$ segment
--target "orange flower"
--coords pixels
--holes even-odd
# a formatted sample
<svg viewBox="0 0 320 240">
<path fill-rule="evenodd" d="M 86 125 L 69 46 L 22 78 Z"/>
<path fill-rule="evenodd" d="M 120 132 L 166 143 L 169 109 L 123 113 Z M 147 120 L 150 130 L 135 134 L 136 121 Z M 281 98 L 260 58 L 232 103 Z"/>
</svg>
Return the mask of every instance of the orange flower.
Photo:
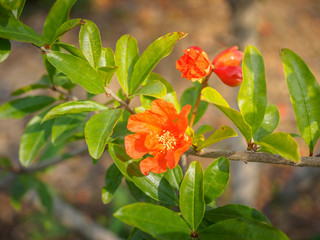
<svg viewBox="0 0 320 240">
<path fill-rule="evenodd" d="M 192 143 L 192 139 L 185 133 L 188 126 L 188 116 L 191 109 L 190 105 L 184 106 L 179 114 L 178 114 L 173 104 L 161 99 L 157 99 L 152 102 L 151 109 L 144 112 L 132 115 L 129 118 L 127 128 L 135 134 L 125 136 L 125 148 L 128 155 L 133 159 L 137 159 L 147 154 L 152 156 L 148 157 L 140 162 L 140 167 L 141 171 L 144 175 L 148 175 L 150 171 L 159 174 L 167 171 L 167 168 L 172 169 L 177 166 L 181 155 L 188 150 Z"/>
<path fill-rule="evenodd" d="M 209 59 L 208 56 L 201 48 L 193 46 L 194 47 L 190 47 L 186 50 L 184 50 L 184 55 L 177 61 L 176 62 L 176 68 L 183 73 L 182 74 L 181 76 L 188 79 L 188 80 L 192 80 L 194 82 L 200 79 L 205 77 L 211 73 L 212 69 L 212 67 Z"/>
<path fill-rule="evenodd" d="M 239 66 L 243 58 L 243 52 L 239 51 L 237 46 L 234 46 L 222 52 L 218 55 L 217 55 L 213 61 L 214 70 L 213 70 L 224 83 L 229 86 L 234 87 L 238 86 L 241 84 L 242 80 L 242 68 Z"/>
</svg>

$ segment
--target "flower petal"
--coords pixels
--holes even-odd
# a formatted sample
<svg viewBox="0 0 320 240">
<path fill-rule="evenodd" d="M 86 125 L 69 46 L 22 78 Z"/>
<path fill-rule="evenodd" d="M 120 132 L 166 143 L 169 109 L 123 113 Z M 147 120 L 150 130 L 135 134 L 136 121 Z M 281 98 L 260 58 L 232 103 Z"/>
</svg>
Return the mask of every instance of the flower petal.
<svg viewBox="0 0 320 240">
<path fill-rule="evenodd" d="M 185 135 L 184 136 L 181 140 L 181 142 L 178 148 L 173 150 L 168 151 L 166 157 L 167 162 L 167 166 L 171 169 L 175 168 L 177 166 L 180 159 L 181 155 L 189 149 L 192 144 L 192 140 L 189 136 Z"/>
<path fill-rule="evenodd" d="M 146 110 L 146 111 L 141 113 L 135 114 L 130 116 L 128 122 L 127 127 L 131 132 L 142 133 L 147 133 L 160 131 L 162 127 L 162 122 L 166 119 L 164 119 L 160 116 L 154 115 L 150 110 Z"/>
<path fill-rule="evenodd" d="M 125 138 L 125 146 L 126 152 L 131 158 L 136 159 L 137 159 L 143 156 L 148 153 L 148 150 L 144 145 L 145 140 L 147 135 L 143 134 L 130 134 L 132 135 L 127 135 Z"/>
<path fill-rule="evenodd" d="M 191 105 L 185 105 L 180 112 L 178 116 L 178 118 L 176 122 L 177 127 L 179 134 L 179 135 L 184 134 L 188 126 L 188 116 L 191 110 Z"/>
<path fill-rule="evenodd" d="M 168 103 L 168 102 L 162 99 L 157 99 L 153 101 L 151 105 L 151 112 L 155 114 L 155 116 L 158 115 L 162 117 L 162 121 L 160 125 L 165 126 L 168 121 L 171 122 L 177 119 L 178 115 L 173 103 Z"/>
<path fill-rule="evenodd" d="M 150 172 L 156 173 L 157 174 L 162 173 L 167 171 L 167 166 L 164 154 L 159 154 L 154 157 L 149 157 L 145 159 L 140 162 L 140 169 L 142 173 L 143 174 L 147 176 L 149 173 Z"/>
</svg>

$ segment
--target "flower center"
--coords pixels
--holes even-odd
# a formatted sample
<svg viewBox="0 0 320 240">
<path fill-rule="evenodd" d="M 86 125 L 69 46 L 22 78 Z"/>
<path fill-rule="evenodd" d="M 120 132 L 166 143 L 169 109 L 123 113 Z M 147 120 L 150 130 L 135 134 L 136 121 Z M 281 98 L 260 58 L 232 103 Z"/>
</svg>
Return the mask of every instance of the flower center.
<svg viewBox="0 0 320 240">
<path fill-rule="evenodd" d="M 169 131 L 167 131 L 163 130 L 163 134 L 160 136 L 158 136 L 158 141 L 163 145 L 165 150 L 170 150 L 175 148 L 173 147 L 175 147 L 177 143 L 176 144 L 176 140 L 173 134 Z"/>
</svg>

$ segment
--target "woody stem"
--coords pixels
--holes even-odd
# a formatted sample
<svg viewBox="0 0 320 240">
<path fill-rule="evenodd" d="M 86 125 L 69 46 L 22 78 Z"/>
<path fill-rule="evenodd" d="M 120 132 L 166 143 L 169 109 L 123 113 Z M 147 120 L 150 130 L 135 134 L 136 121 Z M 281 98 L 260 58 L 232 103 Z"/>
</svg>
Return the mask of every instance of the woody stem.
<svg viewBox="0 0 320 240">
<path fill-rule="evenodd" d="M 194 123 L 195 117 L 196 117 L 200 102 L 201 102 L 201 93 L 202 89 L 204 89 L 207 85 L 209 78 L 211 74 L 211 73 L 205 77 L 202 82 L 201 87 L 201 88 L 198 94 L 196 103 L 193 109 L 189 124 L 189 126 L 191 129 Z"/>
</svg>

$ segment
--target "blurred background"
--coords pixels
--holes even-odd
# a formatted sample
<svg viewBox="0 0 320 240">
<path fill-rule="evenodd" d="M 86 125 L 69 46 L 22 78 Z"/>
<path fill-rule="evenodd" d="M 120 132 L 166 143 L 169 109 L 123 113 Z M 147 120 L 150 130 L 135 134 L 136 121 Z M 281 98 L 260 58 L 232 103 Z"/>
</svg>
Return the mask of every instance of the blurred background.
<svg viewBox="0 0 320 240">
<path fill-rule="evenodd" d="M 191 87 L 192 83 L 180 77 L 180 72 L 175 69 L 175 62 L 183 54 L 182 50 L 195 45 L 200 47 L 207 52 L 211 60 L 221 51 L 237 44 L 243 52 L 247 44 L 257 46 L 265 60 L 268 103 L 277 105 L 281 114 L 278 130 L 290 133 L 298 133 L 279 54 L 280 48 L 289 48 L 303 58 L 317 79 L 320 79 L 320 0 L 152 0 L 78 0 L 71 12 L 70 18 L 82 18 L 94 21 L 100 29 L 103 47 L 110 47 L 115 51 L 116 41 L 124 34 L 129 33 L 137 39 L 141 54 L 152 41 L 169 32 L 176 31 L 188 32 L 188 36 L 177 43 L 171 55 L 161 61 L 154 71 L 160 74 L 173 85 L 179 98 L 186 88 Z M 264 213 L 275 227 L 279 228 L 294 240 L 320 240 L 320 169 L 299 168 L 251 163 L 247 164 L 231 162 L 231 182 L 225 193 L 219 200 L 218 205 L 226 204 L 231 202 L 245 204 L 256 208 Z M 113 201 L 107 205 L 102 204 L 100 191 L 104 184 L 104 173 L 112 161 L 106 152 L 95 167 L 90 157 L 86 154 L 73 158 L 40 175 L 42 180 L 49 184 L 51 189 L 85 218 L 90 218 L 98 225 L 122 238 L 127 237 L 131 229 L 112 217 L 112 213 L 122 206 L 134 201 L 125 186 L 119 188 Z M 10 196 L 7 191 L 0 191 L 0 239 L 59 239 L 63 240 L 80 239 L 98 239 L 93 236 L 84 236 L 76 230 L 70 228 L 59 217 L 59 212 L 48 215 L 27 198 L 18 212 L 10 205 Z M 10 94 L 16 89 L 38 81 L 45 72 L 41 54 L 38 49 L 29 44 L 12 42 L 12 51 L 8 59 L 0 64 L 0 105 L 11 99 Z M 8 157 L 18 165 L 19 140 L 30 117 L 19 120 L 0 120 L 0 155 Z M 27 0 L 20 20 L 41 33 L 46 15 L 54 2 L 53 0 Z M 238 88 L 234 89 L 223 84 L 216 76 L 212 76 L 208 84 L 215 88 L 225 97 L 232 107 L 237 108 L 236 99 Z M 218 128 L 223 124 L 233 126 L 231 122 L 212 106 L 209 106 L 207 113 L 197 125 L 208 124 Z M 238 138 L 217 144 L 214 149 L 245 150 L 245 144 Z M 78 27 L 63 36 L 62 41 L 78 45 Z M 301 156 L 308 156 L 308 149 L 302 140 L 298 139 Z M 205 167 L 213 160 L 191 157 L 189 161 L 200 160 Z M 77 88 L 75 94 L 83 99 L 85 95 L 83 89 Z M 116 91 L 120 86 L 113 80 L 110 88 Z M 103 102 L 104 96 L 98 96 L 95 100 Z M 315 148 L 315 155 L 319 153 L 319 142 Z"/>
</svg>

